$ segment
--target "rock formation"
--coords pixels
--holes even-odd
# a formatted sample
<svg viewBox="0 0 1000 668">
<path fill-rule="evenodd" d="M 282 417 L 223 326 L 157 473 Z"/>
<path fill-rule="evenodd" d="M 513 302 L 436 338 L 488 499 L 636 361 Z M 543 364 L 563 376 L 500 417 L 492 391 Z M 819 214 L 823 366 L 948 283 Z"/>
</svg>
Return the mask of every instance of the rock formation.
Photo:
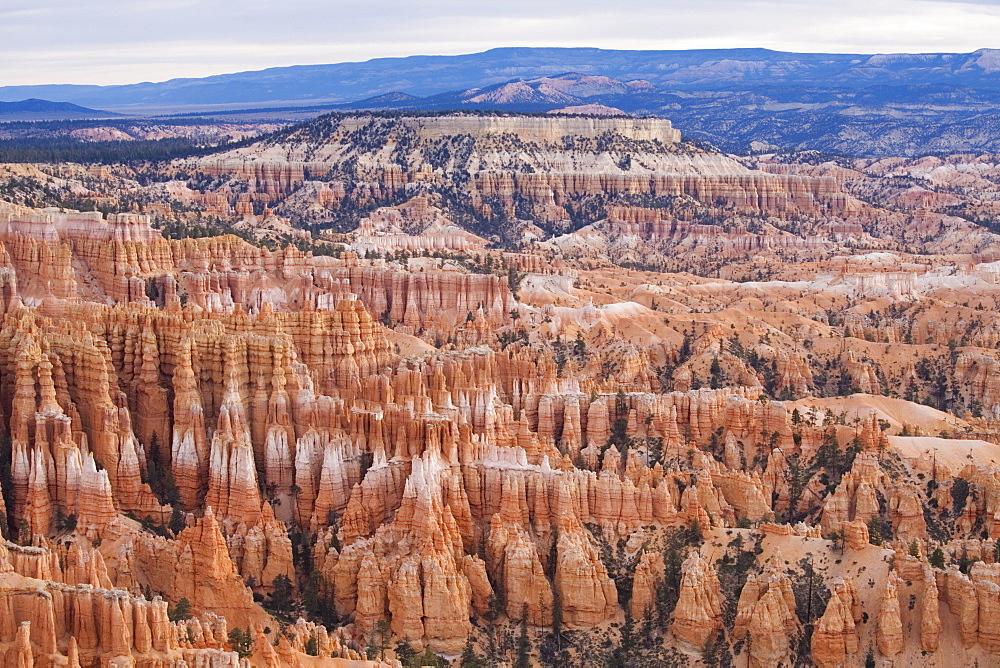
<svg viewBox="0 0 1000 668">
<path fill-rule="evenodd" d="M 898 576 L 893 572 L 888 580 L 882 600 L 882 605 L 878 615 L 877 635 L 878 639 L 878 647 L 881 654 L 891 659 L 903 650 L 903 629 L 900 617 L 900 610 L 897 587 Z"/>
<path fill-rule="evenodd" d="M 842 580 L 838 580 L 834 583 L 833 591 L 824 613 L 817 625 L 812 638 L 813 661 L 821 668 L 843 665 L 848 661 L 848 657 L 858 652 L 859 644 L 856 628 L 855 612 L 860 610 L 856 593 L 850 584 Z M 888 621 L 886 626 L 893 627 L 892 622 Z M 898 602 L 895 611 L 898 613 Z M 884 636 L 880 633 L 880 639 Z"/>
<path fill-rule="evenodd" d="M 702 559 L 697 553 L 693 553 L 683 564 L 680 596 L 673 616 L 672 633 L 679 641 L 700 649 L 721 628 L 721 613 L 722 599 L 718 578 L 713 568 Z"/>
<path fill-rule="evenodd" d="M 913 662 L 920 651 L 986 666 L 1000 655 L 1000 457 L 999 270 L 1000 241 L 984 226 L 997 171 L 977 157 L 966 172 L 930 160 L 806 164 L 790 158 L 739 159 L 689 146 L 662 119 L 462 116 L 336 116 L 264 142 L 182 162 L 144 167 L 0 166 L 13 201 L 0 204 L 0 522 L 8 540 L 0 550 L 0 649 L 9 665 L 247 665 L 309 665 L 309 655 L 348 660 L 407 652 L 489 653 L 491 663 L 512 661 L 499 639 L 523 633 L 533 661 L 557 646 L 559 662 L 665 665 L 696 653 L 708 664 L 739 648 L 749 665 L 852 665 L 876 649 L 884 660 Z M 109 206 L 134 191 L 144 211 L 107 214 L 28 206 L 25 175 L 46 185 L 29 199 L 87 193 Z M 206 219 L 226 220 L 236 234 L 197 237 Z M 929 195 L 899 192 L 901 173 L 919 175 Z"/>
</svg>

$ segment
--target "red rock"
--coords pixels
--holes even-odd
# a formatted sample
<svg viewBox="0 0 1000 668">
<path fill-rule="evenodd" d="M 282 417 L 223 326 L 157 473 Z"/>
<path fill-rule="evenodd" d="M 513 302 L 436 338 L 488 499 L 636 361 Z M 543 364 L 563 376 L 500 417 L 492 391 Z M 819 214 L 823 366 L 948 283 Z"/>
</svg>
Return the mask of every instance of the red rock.
<svg viewBox="0 0 1000 668">
<path fill-rule="evenodd" d="M 662 554 L 656 551 L 644 551 L 636 567 L 633 581 L 632 596 L 630 603 L 630 611 L 633 619 L 642 620 L 653 613 L 657 585 L 662 580 L 664 568 Z"/>
<path fill-rule="evenodd" d="M 689 646 L 700 649 L 715 635 L 722 625 L 722 597 L 718 577 L 713 567 L 704 561 L 697 552 L 693 552 L 682 564 L 681 592 L 673 616 L 672 632 L 675 638 Z"/>
<path fill-rule="evenodd" d="M 934 652 L 938 649 L 941 626 L 941 622 L 938 603 L 938 591 L 935 578 L 932 572 L 928 572 L 924 579 L 924 589 L 921 610 L 921 647 L 923 651 Z"/>
<path fill-rule="evenodd" d="M 838 579 L 834 582 L 833 593 L 821 618 L 818 623 L 812 639 L 813 661 L 821 668 L 844 665 L 849 655 L 855 654 L 858 650 L 858 641 L 852 608 L 858 607 L 855 594 L 848 583 Z"/>
<path fill-rule="evenodd" d="M 904 644 L 902 623 L 900 617 L 900 610 L 897 589 L 897 577 L 893 571 L 888 580 L 882 600 L 882 605 L 878 614 L 877 630 L 879 651 L 885 656 L 891 658 L 900 653 L 903 649 Z"/>
</svg>

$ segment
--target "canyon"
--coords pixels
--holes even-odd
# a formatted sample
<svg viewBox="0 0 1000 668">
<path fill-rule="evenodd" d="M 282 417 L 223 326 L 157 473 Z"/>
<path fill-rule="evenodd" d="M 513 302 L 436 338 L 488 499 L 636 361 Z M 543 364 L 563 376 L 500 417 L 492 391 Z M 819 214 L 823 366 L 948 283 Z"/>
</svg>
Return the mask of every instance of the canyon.
<svg viewBox="0 0 1000 668">
<path fill-rule="evenodd" d="M 214 152 L 155 164 L 0 164 L 0 606 L 0 648 L 6 666 L 169 667 L 490 665 L 733 666 L 992 665 L 1000 653 L 1000 438 L 1000 236 L 993 223 L 1000 159 L 988 154 L 903 158 L 838 158 L 812 153 L 741 158 L 687 143 L 666 119 L 464 113 L 331 115 Z"/>
</svg>

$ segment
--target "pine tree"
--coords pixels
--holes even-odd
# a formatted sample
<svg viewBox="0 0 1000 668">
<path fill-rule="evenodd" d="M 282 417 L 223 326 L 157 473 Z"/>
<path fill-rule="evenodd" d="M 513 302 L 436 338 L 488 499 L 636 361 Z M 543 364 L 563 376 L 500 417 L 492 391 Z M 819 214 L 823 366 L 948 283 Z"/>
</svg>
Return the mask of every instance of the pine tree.
<svg viewBox="0 0 1000 668">
<path fill-rule="evenodd" d="M 530 656 L 531 648 L 531 642 L 528 634 L 527 623 L 527 605 L 525 605 L 522 612 L 521 629 L 517 644 L 517 658 L 515 664 L 515 668 L 531 668 Z"/>
<path fill-rule="evenodd" d="M 699 519 L 695 518 L 692 523 L 689 529 L 689 537 L 688 544 L 695 547 L 700 546 L 703 541 Z"/>
<path fill-rule="evenodd" d="M 389 639 L 391 632 L 389 621 L 385 619 L 381 619 L 376 622 L 375 629 L 375 633 L 378 638 L 378 657 L 380 660 L 384 659 L 385 649 Z"/>
<path fill-rule="evenodd" d="M 720 362 L 718 357 L 713 357 L 710 368 L 710 385 L 712 389 L 718 389 L 722 383 L 722 372 Z"/>
<path fill-rule="evenodd" d="M 489 663 L 475 651 L 471 636 L 470 635 L 464 648 L 459 661 L 460 668 L 489 668 Z"/>
<path fill-rule="evenodd" d="M 409 666 L 416 657 L 416 652 L 408 642 L 403 641 L 396 644 L 395 649 L 395 653 L 398 659 L 402 664 L 404 666 Z"/>
<path fill-rule="evenodd" d="M 609 662 L 609 666 L 618 667 L 630 666 L 630 651 L 634 642 L 634 621 L 630 612 L 626 611 L 625 621 L 621 630 L 621 641 L 618 647 L 613 651 Z"/>
<path fill-rule="evenodd" d="M 273 609 L 282 612 L 286 612 L 290 611 L 292 600 L 292 585 L 290 579 L 285 575 L 278 575 L 272 583 L 272 592 L 270 596 L 270 604 Z"/>
<path fill-rule="evenodd" d="M 162 499 L 163 495 L 163 484 L 160 457 L 160 450 L 156 434 L 152 435 L 146 457 L 146 481 L 157 496 Z"/>
<path fill-rule="evenodd" d="M 561 598 L 557 588 L 553 588 L 552 626 L 552 633 L 558 650 L 562 650 L 562 638 L 561 619 L 562 615 Z"/>
<path fill-rule="evenodd" d="M 249 630 L 245 631 L 239 627 L 235 627 L 229 631 L 228 636 L 231 648 L 242 658 L 246 658 L 251 656 L 252 637 Z"/>
<path fill-rule="evenodd" d="M 181 532 L 185 527 L 184 514 L 178 506 L 175 504 L 172 508 L 171 517 L 169 521 L 168 527 L 175 536 Z"/>
<path fill-rule="evenodd" d="M 169 621 L 173 622 L 190 619 L 192 617 L 190 600 L 185 597 L 180 599 L 172 610 L 168 610 L 168 617 Z"/>
<path fill-rule="evenodd" d="M 876 545 L 883 545 L 883 540 L 881 524 L 881 519 L 877 516 L 873 516 L 868 520 L 869 538 L 870 543 Z"/>
</svg>

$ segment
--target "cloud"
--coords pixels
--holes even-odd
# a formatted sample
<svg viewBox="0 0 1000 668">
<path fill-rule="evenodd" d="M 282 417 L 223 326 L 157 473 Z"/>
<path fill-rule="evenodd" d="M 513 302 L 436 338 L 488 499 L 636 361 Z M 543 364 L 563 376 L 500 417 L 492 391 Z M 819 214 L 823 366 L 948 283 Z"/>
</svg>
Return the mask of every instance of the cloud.
<svg viewBox="0 0 1000 668">
<path fill-rule="evenodd" d="M 76 0 L 13 0 L 0 15 L 0 85 L 43 83 L 121 83 L 213 74 L 286 65 L 322 63 L 417 54 L 458 54 L 502 46 L 590 46 L 632 49 L 708 48 L 757 46 L 790 51 L 871 52 L 969 51 L 998 44 L 995 36 L 1000 34 L 1000 0 L 704 0 L 700 2 L 649 0 L 608 0 L 475 2 L 452 0 L 371 0 L 365 3 L 331 0 L 97 0 L 83 4 Z"/>
</svg>

